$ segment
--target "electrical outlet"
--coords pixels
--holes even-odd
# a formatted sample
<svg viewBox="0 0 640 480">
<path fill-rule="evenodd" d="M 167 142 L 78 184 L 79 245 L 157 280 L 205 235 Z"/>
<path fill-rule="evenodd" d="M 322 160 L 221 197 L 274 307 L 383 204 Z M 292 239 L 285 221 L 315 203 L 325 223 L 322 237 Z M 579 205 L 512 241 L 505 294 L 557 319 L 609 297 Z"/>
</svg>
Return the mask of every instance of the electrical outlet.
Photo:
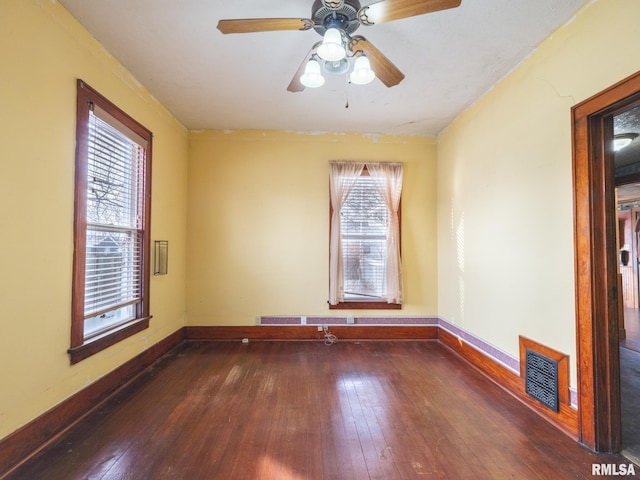
<svg viewBox="0 0 640 480">
<path fill-rule="evenodd" d="M 249 343 L 249 339 L 247 338 L 243 338 L 242 341 L 243 344 L 247 344 Z"/>
<path fill-rule="evenodd" d="M 317 331 L 321 332 L 322 330 L 323 332 L 323 327 L 322 325 L 318 325 L 317 327 Z"/>
<path fill-rule="evenodd" d="M 346 318 L 347 324 L 353 324 L 355 323 L 355 319 L 354 316 L 347 316 L 347 320 Z"/>
</svg>

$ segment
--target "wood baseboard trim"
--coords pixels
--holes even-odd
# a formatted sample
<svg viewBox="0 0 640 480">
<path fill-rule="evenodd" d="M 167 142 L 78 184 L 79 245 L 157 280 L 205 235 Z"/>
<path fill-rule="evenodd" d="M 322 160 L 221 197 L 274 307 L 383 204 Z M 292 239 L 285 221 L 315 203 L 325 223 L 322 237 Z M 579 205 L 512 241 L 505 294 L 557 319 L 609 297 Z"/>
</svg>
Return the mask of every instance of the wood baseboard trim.
<svg viewBox="0 0 640 480">
<path fill-rule="evenodd" d="M 298 325 L 324 325 L 335 326 L 339 325 L 382 326 L 431 326 L 438 325 L 439 318 L 431 316 L 396 316 L 392 315 L 374 316 L 363 315 L 341 316 L 330 315 L 332 316 L 262 316 L 257 318 L 257 325 L 269 326 Z M 349 318 L 353 322 L 349 325 Z"/>
<path fill-rule="evenodd" d="M 524 379 L 508 368 L 486 355 L 469 344 L 464 340 L 441 328 L 438 333 L 439 342 L 456 353 L 499 386 L 561 430 L 574 440 L 578 441 L 578 411 L 565 403 L 560 403 L 560 411 L 556 413 L 542 406 L 539 402 L 528 395 L 525 391 Z"/>
<path fill-rule="evenodd" d="M 250 341 L 319 341 L 324 340 L 324 332 L 318 331 L 317 326 L 287 325 L 272 326 L 268 325 L 258 326 L 227 326 L 185 327 L 185 340 L 240 340 L 246 337 Z M 391 326 L 329 325 L 329 331 L 341 340 L 357 341 L 378 340 L 438 340 L 438 326 L 413 325 L 401 326 L 397 325 Z"/>
<path fill-rule="evenodd" d="M 180 329 L 175 332 L 67 399 L 0 441 L 0 478 L 1 478 L 43 448 L 56 437 L 76 423 L 105 400 L 125 383 L 131 380 L 184 340 L 184 329 Z"/>
</svg>

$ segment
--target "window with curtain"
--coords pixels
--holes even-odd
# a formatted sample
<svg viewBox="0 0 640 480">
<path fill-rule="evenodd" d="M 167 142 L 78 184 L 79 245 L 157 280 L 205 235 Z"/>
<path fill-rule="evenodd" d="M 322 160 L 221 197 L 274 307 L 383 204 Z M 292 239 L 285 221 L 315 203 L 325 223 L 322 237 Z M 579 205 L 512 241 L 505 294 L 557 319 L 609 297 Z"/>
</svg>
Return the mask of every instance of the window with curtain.
<svg viewBox="0 0 640 480">
<path fill-rule="evenodd" d="M 75 205 L 74 260 L 71 347 L 69 351 L 73 364 L 147 327 L 149 323 L 149 258 L 151 133 L 146 129 L 82 81 L 78 81 Z"/>
<path fill-rule="evenodd" d="M 387 162 L 350 162 L 332 161 L 330 165 L 330 190 L 331 212 L 330 239 L 330 283 L 329 300 L 330 308 L 400 308 L 403 298 L 400 246 L 400 202 L 402 186 L 402 164 Z"/>
</svg>

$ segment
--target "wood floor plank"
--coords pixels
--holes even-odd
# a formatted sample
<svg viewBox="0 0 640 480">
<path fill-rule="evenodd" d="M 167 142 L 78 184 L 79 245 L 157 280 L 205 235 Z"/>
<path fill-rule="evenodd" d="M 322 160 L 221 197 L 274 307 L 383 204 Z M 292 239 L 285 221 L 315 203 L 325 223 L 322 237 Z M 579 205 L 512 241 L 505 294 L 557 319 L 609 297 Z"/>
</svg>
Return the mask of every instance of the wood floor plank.
<svg viewBox="0 0 640 480">
<path fill-rule="evenodd" d="M 187 342 L 170 353 L 24 464 L 9 474 L 5 480 L 142 479 L 225 479 L 304 480 L 385 479 L 536 479 L 591 478 L 592 463 L 629 463 L 620 456 L 592 454 L 553 427 L 437 342 L 340 342 L 329 347 L 320 342 Z"/>
</svg>

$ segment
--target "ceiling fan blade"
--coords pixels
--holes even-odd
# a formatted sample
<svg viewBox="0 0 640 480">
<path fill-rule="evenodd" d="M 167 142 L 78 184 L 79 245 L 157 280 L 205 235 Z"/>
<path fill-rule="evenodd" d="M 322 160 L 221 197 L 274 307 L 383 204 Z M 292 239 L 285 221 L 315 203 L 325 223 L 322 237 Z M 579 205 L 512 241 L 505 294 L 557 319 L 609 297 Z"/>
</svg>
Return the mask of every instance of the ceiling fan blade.
<svg viewBox="0 0 640 480">
<path fill-rule="evenodd" d="M 299 30 L 301 31 L 310 29 L 314 26 L 314 22 L 310 19 L 288 18 L 261 18 L 257 19 L 241 19 L 219 20 L 217 27 L 223 34 L 247 33 L 273 31 Z"/>
<path fill-rule="evenodd" d="M 361 36 L 356 36 L 352 38 L 351 51 L 355 53 L 360 50 L 366 55 L 376 76 L 388 87 L 394 86 L 400 83 L 406 76 L 385 56 L 370 42 L 365 38 Z"/>
<path fill-rule="evenodd" d="M 300 66 L 294 75 L 287 89 L 290 92 L 294 93 L 304 91 L 305 87 L 300 81 L 300 78 L 303 74 L 305 70 L 307 64 L 310 58 L 316 51 L 321 42 L 318 42 L 313 46 L 304 58 L 304 59 Z"/>
<path fill-rule="evenodd" d="M 371 25 L 383 23 L 405 18 L 421 15 L 438 11 L 457 7 L 461 4 L 461 0 L 382 0 L 368 6 L 362 7 L 358 13 L 358 17 L 362 25 Z"/>
</svg>

